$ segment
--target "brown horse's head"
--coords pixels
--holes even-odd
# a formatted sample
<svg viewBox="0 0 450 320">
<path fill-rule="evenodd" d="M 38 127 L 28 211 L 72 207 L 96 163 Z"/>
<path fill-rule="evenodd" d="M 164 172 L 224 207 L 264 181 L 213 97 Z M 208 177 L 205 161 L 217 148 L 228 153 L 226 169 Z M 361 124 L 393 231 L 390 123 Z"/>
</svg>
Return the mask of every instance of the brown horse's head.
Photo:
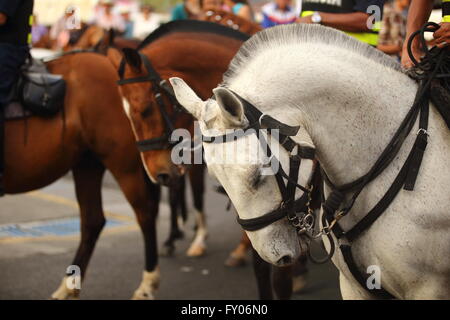
<svg viewBox="0 0 450 320">
<path fill-rule="evenodd" d="M 150 179 L 154 182 L 164 185 L 170 185 L 186 172 L 185 166 L 175 165 L 171 159 L 171 147 L 170 140 L 171 128 L 193 128 L 193 120 L 188 114 L 179 112 L 174 106 L 169 94 L 158 85 L 159 81 L 152 81 L 141 77 L 156 76 L 149 74 L 142 55 L 146 55 L 145 51 L 139 51 L 125 47 L 121 56 L 118 51 L 109 50 L 109 56 L 118 69 L 122 79 L 143 79 L 140 81 L 120 84 L 120 89 L 123 99 L 124 110 L 130 121 L 138 146 L 143 142 L 153 139 L 151 143 L 146 143 L 144 147 L 140 147 L 141 157 Z M 161 80 L 170 77 L 163 74 L 156 73 Z M 160 95 L 159 102 L 156 96 Z M 146 56 L 150 62 L 150 57 Z"/>
<path fill-rule="evenodd" d="M 172 152 L 167 144 L 168 140 L 167 120 L 164 115 L 169 119 L 174 128 L 181 128 L 189 130 L 192 138 L 194 123 L 193 118 L 185 112 L 177 112 L 174 107 L 176 100 L 171 101 L 170 96 L 159 84 L 159 80 L 167 80 L 172 77 L 178 77 L 184 79 L 202 99 L 207 100 L 211 95 L 212 89 L 218 85 L 232 58 L 242 44 L 249 37 L 225 27 L 204 22 L 193 21 L 167 23 L 148 37 L 152 40 L 145 41 L 138 47 L 139 51 L 132 49 L 123 49 L 123 55 L 117 50 L 111 49 L 108 54 L 110 59 L 119 71 L 122 79 L 140 78 L 140 82 L 121 82 L 120 88 L 124 103 L 124 109 L 132 125 L 136 141 L 144 141 L 150 139 L 159 139 L 158 143 L 165 145 L 140 151 L 143 162 L 148 174 L 152 181 L 167 185 L 174 181 L 185 172 L 185 168 L 174 163 L 171 156 Z M 158 75 L 158 81 L 151 81 L 146 63 L 150 63 Z M 157 93 L 161 93 L 161 98 L 158 104 Z"/>
</svg>

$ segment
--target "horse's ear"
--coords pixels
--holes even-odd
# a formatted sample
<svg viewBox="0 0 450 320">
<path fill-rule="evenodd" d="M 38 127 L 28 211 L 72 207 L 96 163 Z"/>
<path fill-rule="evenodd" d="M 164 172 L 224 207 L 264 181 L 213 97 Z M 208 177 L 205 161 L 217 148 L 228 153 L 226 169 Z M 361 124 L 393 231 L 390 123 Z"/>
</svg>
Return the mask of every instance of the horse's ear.
<svg viewBox="0 0 450 320">
<path fill-rule="evenodd" d="M 133 69 L 134 72 L 139 73 L 141 70 L 142 61 L 141 57 L 136 49 L 128 48 L 124 48 L 123 51 L 124 56 L 125 60 L 129 66 Z"/>
<path fill-rule="evenodd" d="M 107 32 L 102 29 L 102 35 L 95 46 L 94 45 L 94 50 L 99 53 L 106 55 L 107 55 L 108 51 L 109 48 L 113 46 L 114 42 L 115 32 L 114 34 L 114 29 L 111 29 Z"/>
<path fill-rule="evenodd" d="M 238 97 L 234 93 L 228 89 L 223 87 L 218 87 L 213 90 L 214 95 L 216 100 L 218 104 L 221 109 L 224 119 L 228 121 L 233 125 L 242 125 L 244 121 L 244 108 L 242 103 Z"/>
<path fill-rule="evenodd" d="M 170 82 L 174 90 L 177 101 L 190 113 L 198 120 L 203 120 L 201 119 L 203 104 L 203 102 L 191 88 L 180 78 L 174 77 L 169 79 Z"/>
<path fill-rule="evenodd" d="M 119 50 L 111 47 L 107 50 L 106 54 L 108 58 L 111 62 L 116 70 L 118 70 L 120 65 L 120 63 L 123 57 Z"/>
</svg>

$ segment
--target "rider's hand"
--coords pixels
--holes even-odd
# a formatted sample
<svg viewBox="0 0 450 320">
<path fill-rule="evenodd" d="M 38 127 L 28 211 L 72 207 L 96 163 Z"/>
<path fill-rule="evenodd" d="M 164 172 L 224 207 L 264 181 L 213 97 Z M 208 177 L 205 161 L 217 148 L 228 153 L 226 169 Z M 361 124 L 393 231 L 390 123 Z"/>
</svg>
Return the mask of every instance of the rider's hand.
<svg viewBox="0 0 450 320">
<path fill-rule="evenodd" d="M 401 63 L 404 68 L 408 69 L 414 66 L 412 61 L 408 53 L 407 45 L 407 41 L 406 40 L 403 46 L 401 57 Z M 420 61 L 421 57 L 423 54 L 418 45 L 413 43 L 412 48 L 412 52 L 414 56 L 417 61 Z"/>
<path fill-rule="evenodd" d="M 436 32 L 432 33 L 436 43 L 436 46 L 442 48 L 440 47 L 448 46 L 450 43 L 450 23 L 448 22 L 442 22 L 441 24 L 440 22 L 440 27 Z"/>
</svg>

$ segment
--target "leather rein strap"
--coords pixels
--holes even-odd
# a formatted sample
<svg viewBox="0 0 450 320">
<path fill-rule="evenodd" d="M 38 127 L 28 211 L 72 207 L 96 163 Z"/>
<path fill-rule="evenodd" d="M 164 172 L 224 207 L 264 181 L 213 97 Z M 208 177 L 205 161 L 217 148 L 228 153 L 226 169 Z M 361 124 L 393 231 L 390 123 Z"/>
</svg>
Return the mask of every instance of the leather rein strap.
<svg viewBox="0 0 450 320">
<path fill-rule="evenodd" d="M 247 130 L 243 135 L 237 136 L 232 133 L 218 136 L 203 136 L 204 143 L 224 143 L 247 135 L 255 132 L 262 147 L 266 152 L 266 156 L 270 159 L 272 168 L 276 164 L 278 164 L 278 170 L 274 170 L 274 174 L 282 197 L 282 200 L 278 208 L 257 218 L 247 219 L 242 219 L 237 216 L 237 221 L 245 231 L 257 231 L 283 218 L 287 217 L 289 223 L 298 229 L 300 227 L 302 215 L 307 211 L 311 198 L 311 183 L 312 175 L 306 187 L 298 184 L 298 176 L 302 159 L 315 159 L 315 149 L 313 148 L 300 146 L 291 139 L 291 136 L 295 136 L 300 128 L 287 125 L 269 116 L 264 114 L 249 102 L 238 95 L 234 93 L 243 104 L 245 115 L 250 123 L 247 129 L 255 129 L 255 131 L 251 130 Z M 279 130 L 279 142 L 289 153 L 289 174 L 286 174 L 278 160 L 272 152 L 265 138 L 261 133 L 261 129 L 268 129 L 268 134 L 272 130 Z M 304 193 L 299 199 L 295 200 L 295 195 L 296 189 L 301 189 Z M 297 147 L 297 153 L 293 154 L 295 147 Z"/>
<path fill-rule="evenodd" d="M 175 97 L 175 94 L 171 86 L 164 80 L 160 77 L 159 73 L 155 70 L 147 56 L 139 52 L 142 61 L 147 72 L 147 75 L 139 77 L 124 79 L 124 77 L 126 62 L 123 58 L 118 69 L 120 80 L 117 81 L 118 85 L 123 85 L 144 82 L 151 82 L 152 86 L 151 93 L 154 94 L 157 105 L 162 116 L 163 117 L 165 132 L 163 136 L 155 138 L 142 140 L 136 142 L 137 147 L 140 152 L 146 152 L 146 151 L 170 149 L 179 141 L 172 141 L 170 138 L 174 129 L 174 123 L 178 112 L 184 111 L 184 109 L 178 102 Z M 163 91 L 169 99 L 176 112 L 175 116 L 171 118 L 168 113 L 162 96 Z"/>
<path fill-rule="evenodd" d="M 433 59 L 428 54 L 426 64 L 427 68 L 426 72 L 420 72 L 419 86 L 414 103 L 388 145 L 367 174 L 352 182 L 342 186 L 337 186 L 333 184 L 323 171 L 322 174 L 325 181 L 331 188 L 331 192 L 323 205 L 324 216 L 329 225 L 331 230 L 337 239 L 345 238 L 349 244 L 341 244 L 339 248 L 348 267 L 354 277 L 360 284 L 365 289 L 371 294 L 375 294 L 382 298 L 395 298 L 383 288 L 376 290 L 368 290 L 367 285 L 367 276 L 360 272 L 354 260 L 351 250 L 351 244 L 379 218 L 390 205 L 402 188 L 408 191 L 413 191 L 428 141 L 429 96 L 430 85 L 434 78 L 449 77 L 450 75 L 437 73 L 442 67 L 446 55 L 444 51 L 437 52 L 435 47 Z M 407 158 L 392 184 L 376 205 L 358 222 L 350 230 L 344 231 L 337 221 L 349 213 L 354 205 L 357 198 L 364 188 L 380 174 L 393 160 L 397 155 L 404 141 L 411 131 L 419 116 L 419 128 L 417 132 L 415 141 Z M 411 51 L 411 45 L 415 36 L 420 35 L 420 39 L 425 45 L 424 32 L 435 32 L 439 26 L 433 23 L 429 23 L 411 36 L 408 42 L 408 50 L 418 69 L 422 67 L 414 58 Z M 345 194 L 353 192 L 353 194 L 348 202 L 344 203 Z"/>
</svg>

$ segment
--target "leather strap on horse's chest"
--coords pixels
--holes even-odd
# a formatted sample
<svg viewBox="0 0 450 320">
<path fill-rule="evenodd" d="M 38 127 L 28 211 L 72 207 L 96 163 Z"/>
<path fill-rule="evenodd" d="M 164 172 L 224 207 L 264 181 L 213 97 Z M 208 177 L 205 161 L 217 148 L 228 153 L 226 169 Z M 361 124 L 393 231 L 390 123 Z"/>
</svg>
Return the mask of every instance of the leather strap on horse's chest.
<svg viewBox="0 0 450 320">
<path fill-rule="evenodd" d="M 393 201 L 402 188 L 409 191 L 413 190 L 427 144 L 428 136 L 429 97 L 427 91 L 429 87 L 429 81 L 423 81 L 420 86 L 414 103 L 409 113 L 392 140 L 375 164 L 361 182 L 348 184 L 352 189 L 357 188 L 349 203 L 344 208 L 340 210 L 345 197 L 344 196 L 347 190 L 331 185 L 332 191 L 323 205 L 324 215 L 332 232 L 337 239 L 345 238 L 349 244 L 338 246 L 341 252 L 345 262 L 353 276 L 360 284 L 364 288 L 372 295 L 385 299 L 395 298 L 382 288 L 378 289 L 369 290 L 366 283 L 367 279 L 359 270 L 354 260 L 351 249 L 351 244 L 378 219 Z M 349 231 L 344 231 L 337 221 L 348 213 L 353 206 L 357 197 L 365 186 L 383 171 L 378 168 L 385 168 L 393 159 L 400 148 L 402 143 L 410 131 L 417 118 L 420 112 L 419 127 L 414 144 L 406 160 L 389 189 L 374 207 L 358 222 Z"/>
</svg>

